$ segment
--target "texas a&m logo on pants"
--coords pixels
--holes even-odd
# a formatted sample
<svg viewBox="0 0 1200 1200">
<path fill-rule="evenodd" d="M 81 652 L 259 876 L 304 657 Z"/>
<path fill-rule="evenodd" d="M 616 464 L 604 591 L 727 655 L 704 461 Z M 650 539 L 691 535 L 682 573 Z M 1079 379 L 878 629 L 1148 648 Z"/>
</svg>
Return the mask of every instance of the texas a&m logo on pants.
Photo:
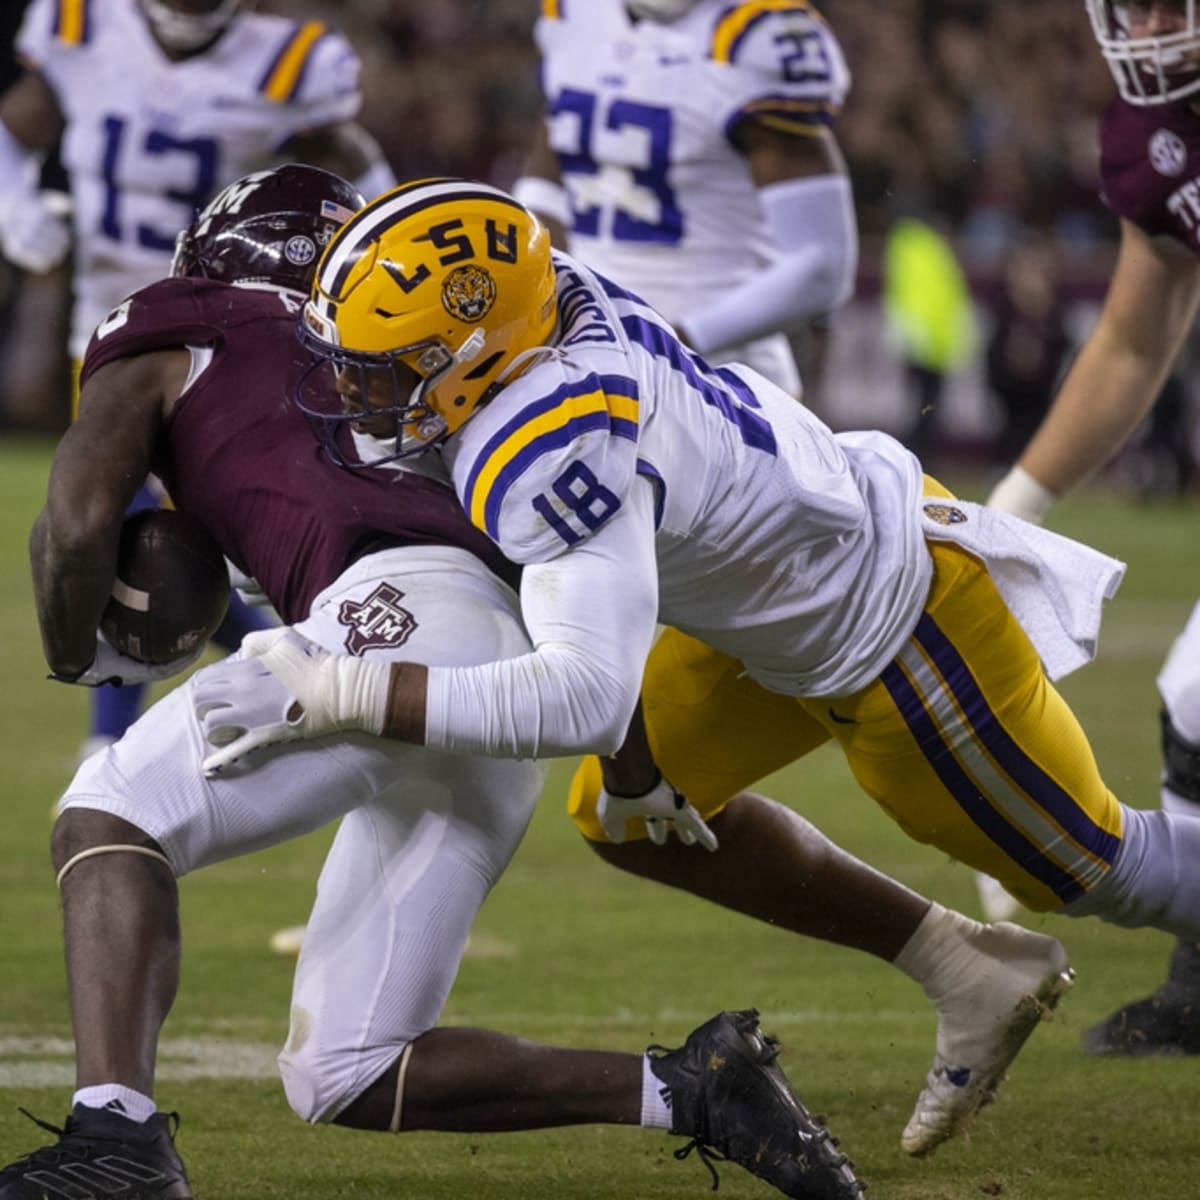
<svg viewBox="0 0 1200 1200">
<path fill-rule="evenodd" d="M 359 656 L 367 650 L 395 648 L 404 644 L 419 626 L 413 614 L 399 604 L 405 593 L 383 582 L 363 601 L 346 601 L 341 604 L 338 615 L 339 622 L 351 629 L 345 642 L 347 653 Z"/>
</svg>

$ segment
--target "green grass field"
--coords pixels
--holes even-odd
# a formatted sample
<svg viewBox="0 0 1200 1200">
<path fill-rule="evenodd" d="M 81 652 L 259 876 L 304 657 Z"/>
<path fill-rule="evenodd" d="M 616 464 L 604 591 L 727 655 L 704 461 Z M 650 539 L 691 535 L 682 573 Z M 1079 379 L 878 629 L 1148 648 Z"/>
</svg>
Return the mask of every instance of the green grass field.
<svg viewBox="0 0 1200 1200">
<path fill-rule="evenodd" d="M 932 1013 L 911 981 L 873 959 L 806 942 L 610 870 L 583 847 L 561 809 L 568 764 L 561 764 L 518 857 L 482 913 L 444 1020 L 500 1028 L 540 1040 L 638 1050 L 653 1041 L 673 1044 L 719 1008 L 757 1006 L 784 1046 L 783 1064 L 809 1106 L 826 1115 L 870 1185 L 871 1200 L 1087 1200 L 1145 1195 L 1161 1200 L 1196 1196 L 1200 1064 L 1195 1060 L 1108 1061 L 1085 1058 L 1078 1049 L 1082 1029 L 1161 978 L 1171 941 L 1164 935 L 1030 917 L 1068 943 L 1080 980 L 1054 1021 L 1039 1030 L 969 1139 L 949 1144 L 927 1162 L 904 1157 L 897 1141 L 933 1052 Z M 680 1200 L 708 1193 L 708 1175 L 697 1162 L 676 1163 L 669 1153 L 678 1142 L 659 1131 L 589 1127 L 516 1135 L 383 1137 L 302 1125 L 291 1113 L 272 1074 L 272 1054 L 286 1032 L 290 963 L 266 950 L 271 931 L 304 918 L 326 838 L 317 836 L 206 871 L 182 882 L 185 964 L 180 998 L 165 1032 L 159 1107 L 182 1112 L 181 1147 L 200 1200 L 263 1200 L 296 1197 L 426 1200 L 627 1197 Z M 4 777 L 0 863 L 0 1164 L 41 1143 L 43 1134 L 16 1111 L 20 1105 L 58 1124 L 71 1092 L 70 1053 L 56 895 L 46 853 L 50 807 L 69 777 L 86 718 L 84 692 L 45 681 L 29 586 L 25 542 L 42 497 L 50 446 L 9 440 L 0 450 L 0 628 L 4 629 L 0 767 Z M 1157 804 L 1157 669 L 1200 588 L 1196 506 L 1136 507 L 1116 498 L 1088 495 L 1063 503 L 1053 524 L 1130 562 L 1130 575 L 1109 609 L 1098 662 L 1065 682 L 1112 786 L 1134 805 Z M 974 912 L 970 872 L 909 841 L 853 787 L 837 754 L 823 751 L 770 781 L 767 791 L 793 804 L 849 849 L 936 899 Z M 720 1191 L 732 1200 L 778 1194 L 735 1167 L 727 1167 Z M 982 484 L 966 481 L 961 494 L 979 496 Z"/>
</svg>

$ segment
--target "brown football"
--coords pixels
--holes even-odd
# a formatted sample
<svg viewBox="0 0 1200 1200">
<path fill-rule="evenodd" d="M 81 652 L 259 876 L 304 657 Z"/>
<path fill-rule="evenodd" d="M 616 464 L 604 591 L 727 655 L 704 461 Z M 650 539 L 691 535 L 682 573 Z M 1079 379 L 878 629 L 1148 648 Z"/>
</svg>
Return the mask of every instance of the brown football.
<svg viewBox="0 0 1200 1200">
<path fill-rule="evenodd" d="M 123 653 L 144 663 L 159 664 L 176 661 L 207 641 L 222 621 L 228 605 L 230 585 L 226 563 L 218 545 L 197 521 L 175 510 L 150 509 L 127 516 L 122 527 L 116 577 L 111 597 L 101 617 L 100 629 L 107 641 Z"/>
</svg>

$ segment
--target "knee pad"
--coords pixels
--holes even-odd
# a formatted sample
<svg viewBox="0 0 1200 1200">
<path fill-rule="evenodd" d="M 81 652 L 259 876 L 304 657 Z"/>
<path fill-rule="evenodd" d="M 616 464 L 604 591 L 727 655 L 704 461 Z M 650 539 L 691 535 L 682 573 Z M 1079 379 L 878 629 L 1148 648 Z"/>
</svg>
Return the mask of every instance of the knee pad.
<svg viewBox="0 0 1200 1200">
<path fill-rule="evenodd" d="M 297 1044 L 298 1038 L 306 1036 L 302 1030 L 298 1030 L 296 1017 L 293 1013 L 292 1026 L 287 1044 L 277 1059 L 282 1082 L 289 1107 L 304 1121 L 311 1124 L 329 1123 L 352 1100 L 352 1096 L 341 1097 L 333 1079 L 319 1069 L 318 1056 L 313 1054 L 308 1043 Z"/>
<path fill-rule="evenodd" d="M 369 1051 L 357 1052 L 322 1044 L 319 1031 L 314 1028 L 312 1016 L 305 1010 L 293 1007 L 288 1041 L 276 1060 L 289 1107 L 304 1121 L 311 1124 L 330 1124 L 392 1065 L 399 1056 L 405 1059 L 411 1042 L 377 1047 Z M 392 1120 L 398 1121 L 403 1085 L 402 1075 L 396 1101 L 397 1111 Z"/>
<path fill-rule="evenodd" d="M 1161 724 L 1163 764 L 1163 787 L 1194 805 L 1200 806 L 1200 747 L 1184 739 L 1172 722 L 1170 714 L 1165 707 L 1160 714 Z"/>
</svg>

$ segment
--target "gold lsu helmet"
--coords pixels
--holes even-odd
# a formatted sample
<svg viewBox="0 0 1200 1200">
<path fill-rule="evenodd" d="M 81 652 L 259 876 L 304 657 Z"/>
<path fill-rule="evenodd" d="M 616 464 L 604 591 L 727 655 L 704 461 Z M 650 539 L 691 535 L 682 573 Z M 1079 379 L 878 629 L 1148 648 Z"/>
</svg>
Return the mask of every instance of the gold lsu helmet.
<svg viewBox="0 0 1200 1200">
<path fill-rule="evenodd" d="M 521 368 L 524 354 L 548 343 L 557 322 L 556 284 L 548 231 L 530 211 L 501 189 L 463 179 L 427 179 L 401 186 L 377 197 L 341 228 L 326 247 L 300 321 L 301 339 L 317 360 L 298 387 L 296 398 L 334 460 L 346 466 L 371 465 L 420 453 L 454 433 Z M 315 388 L 309 382 L 314 370 L 329 362 L 340 375 L 357 372 L 358 404 L 331 409 L 328 386 Z M 356 462 L 348 457 L 338 429 L 348 423 L 358 432 L 366 414 L 372 419 L 372 444 L 364 457 L 362 436 L 356 438 Z M 379 436 L 380 418 L 391 416 L 387 434 Z"/>
</svg>

